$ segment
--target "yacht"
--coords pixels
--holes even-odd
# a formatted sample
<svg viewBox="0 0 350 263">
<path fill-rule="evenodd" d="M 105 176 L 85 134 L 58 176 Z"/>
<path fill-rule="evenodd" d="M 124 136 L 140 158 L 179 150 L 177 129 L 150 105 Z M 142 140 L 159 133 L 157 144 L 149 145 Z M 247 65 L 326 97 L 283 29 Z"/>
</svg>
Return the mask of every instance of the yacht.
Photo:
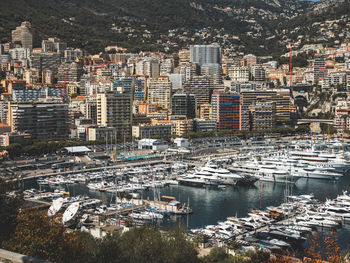
<svg viewBox="0 0 350 263">
<path fill-rule="evenodd" d="M 233 168 L 234 171 L 244 173 L 249 173 L 253 175 L 258 178 L 262 181 L 266 181 L 282 183 L 295 183 L 299 178 L 300 180 L 300 176 L 291 174 L 285 169 L 280 168 L 276 165 L 262 164 L 258 162 L 253 162 L 255 163 L 248 163 L 242 164 Z"/>
<path fill-rule="evenodd" d="M 217 165 L 209 163 L 207 163 L 206 166 L 205 166 L 200 169 L 200 173 L 205 172 L 207 172 L 211 174 L 222 182 L 222 184 L 232 185 L 236 185 L 239 180 L 242 179 L 242 176 L 238 175 L 237 173 L 233 173 L 230 171 L 226 169 L 219 168 Z"/>
<path fill-rule="evenodd" d="M 205 185 L 206 185 L 206 181 L 200 177 L 193 175 L 195 174 L 191 174 L 189 175 L 185 175 L 187 176 L 177 178 L 178 182 L 182 185 L 193 186 L 201 187 Z"/>
</svg>

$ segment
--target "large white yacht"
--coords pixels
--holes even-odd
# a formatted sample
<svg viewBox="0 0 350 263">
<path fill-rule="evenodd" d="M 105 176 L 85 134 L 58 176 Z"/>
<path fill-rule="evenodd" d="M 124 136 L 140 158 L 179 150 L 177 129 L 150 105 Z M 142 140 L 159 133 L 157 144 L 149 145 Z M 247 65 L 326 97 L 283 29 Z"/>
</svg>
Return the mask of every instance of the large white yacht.
<svg viewBox="0 0 350 263">
<path fill-rule="evenodd" d="M 326 167 L 314 165 L 304 161 L 300 161 L 293 159 L 289 159 L 287 155 L 283 157 L 279 156 L 278 158 L 272 158 L 262 159 L 262 163 L 266 164 L 275 165 L 280 169 L 287 171 L 294 176 L 298 176 L 311 179 L 318 179 L 337 180 L 342 177 L 342 174 L 338 173 L 335 168 L 331 167 Z"/>
<path fill-rule="evenodd" d="M 346 160 L 340 156 L 339 155 L 322 152 L 317 152 L 313 150 L 309 151 L 293 151 L 289 153 L 290 158 L 308 163 L 308 164 L 323 167 L 329 168 L 330 167 L 336 169 L 337 172 L 343 172 L 341 173 L 347 172 L 350 168 L 350 162 Z"/>
<path fill-rule="evenodd" d="M 239 174 L 235 173 L 233 173 L 230 171 L 226 169 L 220 168 L 216 165 L 211 163 L 207 163 L 205 166 L 200 168 L 199 173 L 206 172 L 212 174 L 212 176 L 213 176 L 219 180 L 224 184 L 231 185 L 236 185 L 238 181 L 242 178 Z"/>
<path fill-rule="evenodd" d="M 232 169 L 238 173 L 249 173 L 255 176 L 260 180 L 262 181 L 266 181 L 284 183 L 295 183 L 298 179 L 302 178 L 301 177 L 297 175 L 295 176 L 291 174 L 285 169 L 280 168 L 276 165 L 272 164 L 265 164 L 258 162 L 252 162 L 248 163 L 243 163 L 239 165 L 236 164 Z"/>
</svg>

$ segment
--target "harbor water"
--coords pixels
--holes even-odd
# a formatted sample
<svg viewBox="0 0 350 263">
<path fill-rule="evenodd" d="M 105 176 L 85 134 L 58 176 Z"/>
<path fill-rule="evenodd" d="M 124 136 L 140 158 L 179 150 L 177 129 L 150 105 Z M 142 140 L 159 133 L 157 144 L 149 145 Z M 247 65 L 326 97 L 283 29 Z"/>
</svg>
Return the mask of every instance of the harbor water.
<svg viewBox="0 0 350 263">
<path fill-rule="evenodd" d="M 189 229 L 202 227 L 215 224 L 219 221 L 224 221 L 227 217 L 232 216 L 245 217 L 250 210 L 259 209 L 263 209 L 269 206 L 279 206 L 284 200 L 286 185 L 282 183 L 263 182 L 257 181 L 254 186 L 233 186 L 223 189 L 203 187 L 194 187 L 178 185 L 173 185 L 155 190 L 143 191 L 141 195 L 143 199 L 148 199 L 153 200 L 154 196 L 163 195 L 173 196 L 183 203 L 189 202 L 190 207 L 193 209 L 193 213 L 187 216 L 182 216 L 172 217 L 164 222 L 163 226 L 167 227 L 175 224 L 180 223 Z M 307 194 L 314 194 L 315 198 L 322 201 L 335 198 L 344 191 L 350 190 L 350 172 L 342 177 L 338 182 L 332 182 L 327 180 L 307 179 L 303 178 L 297 181 L 295 185 L 289 188 L 290 194 L 294 195 Z M 88 195 L 89 197 L 101 199 L 106 205 L 115 201 L 115 194 L 104 192 L 100 192 L 88 189 L 84 184 L 72 184 L 65 186 L 65 190 L 70 192 L 72 196 L 79 195 Z M 350 224 L 345 224 L 338 232 L 339 244 L 342 249 L 350 249 Z M 32 180 L 24 182 L 24 188 L 40 188 L 36 182 Z M 48 186 L 42 189 L 52 190 Z"/>
</svg>

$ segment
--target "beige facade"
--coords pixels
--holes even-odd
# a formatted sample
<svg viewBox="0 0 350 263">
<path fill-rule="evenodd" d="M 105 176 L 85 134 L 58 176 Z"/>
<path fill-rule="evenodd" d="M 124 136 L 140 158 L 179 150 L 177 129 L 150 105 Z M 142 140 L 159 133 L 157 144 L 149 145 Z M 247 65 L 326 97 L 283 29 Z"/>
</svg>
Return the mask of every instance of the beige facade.
<svg viewBox="0 0 350 263">
<path fill-rule="evenodd" d="M 157 103 L 159 107 L 170 110 L 171 109 L 172 89 L 172 85 L 168 77 L 164 76 L 162 77 L 157 78 L 159 79 L 152 79 L 149 86 L 148 90 L 148 94 L 147 98 L 149 103 Z"/>
<path fill-rule="evenodd" d="M 125 134 L 125 136 L 131 136 L 132 114 L 132 100 L 130 94 L 107 92 L 109 93 L 103 93 L 97 94 L 97 125 L 105 127 L 112 127 L 117 128 L 117 132 L 120 134 Z"/>
</svg>

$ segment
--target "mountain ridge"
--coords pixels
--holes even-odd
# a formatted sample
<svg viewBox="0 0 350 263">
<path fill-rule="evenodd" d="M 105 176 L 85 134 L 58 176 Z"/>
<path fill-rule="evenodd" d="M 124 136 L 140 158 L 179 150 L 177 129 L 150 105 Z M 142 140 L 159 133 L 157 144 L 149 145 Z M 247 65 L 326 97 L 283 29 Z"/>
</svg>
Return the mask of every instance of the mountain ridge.
<svg viewBox="0 0 350 263">
<path fill-rule="evenodd" d="M 168 37 L 170 30 L 175 30 L 177 34 L 184 34 L 191 35 L 194 40 L 180 40 L 185 37 L 176 39 L 179 47 L 190 42 L 201 41 L 198 32 L 205 30 L 213 34 L 220 32 L 246 39 L 258 39 L 258 43 L 253 47 L 260 49 L 264 44 L 266 39 L 273 36 L 279 36 L 284 29 L 290 22 L 297 26 L 311 14 L 319 14 L 329 7 L 335 9 L 339 5 L 350 2 L 346 0 L 324 0 L 314 3 L 308 1 L 290 0 L 155 0 L 136 0 L 132 1 L 122 0 L 3 0 L 3 14 L 0 18 L 0 38 L 4 41 L 10 40 L 11 30 L 19 25 L 21 21 L 27 20 L 31 22 L 37 33 L 36 45 L 40 45 L 40 39 L 55 36 L 59 37 L 73 47 L 83 47 L 95 52 L 107 45 L 117 44 L 133 50 L 133 46 L 143 49 L 155 50 L 165 48 L 155 44 L 158 39 L 166 41 L 174 41 L 173 37 Z M 208 41 L 216 41 L 215 37 L 209 37 Z M 279 46 L 280 52 L 283 46 Z"/>
</svg>

